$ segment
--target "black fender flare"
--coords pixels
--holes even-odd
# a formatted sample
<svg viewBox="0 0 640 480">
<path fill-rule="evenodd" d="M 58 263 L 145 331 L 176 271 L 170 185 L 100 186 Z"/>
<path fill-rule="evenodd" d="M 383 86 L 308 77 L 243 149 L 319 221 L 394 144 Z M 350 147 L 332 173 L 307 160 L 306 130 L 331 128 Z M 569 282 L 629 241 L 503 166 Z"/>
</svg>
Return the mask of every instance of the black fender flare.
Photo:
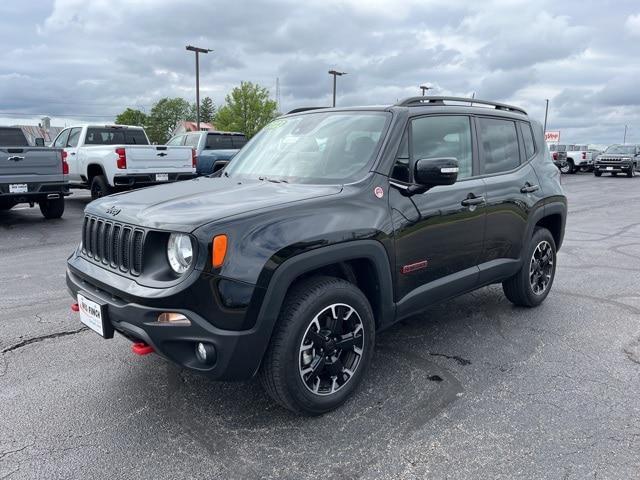
<svg viewBox="0 0 640 480">
<path fill-rule="evenodd" d="M 380 242 L 373 240 L 357 240 L 318 248 L 297 255 L 288 259 L 278 266 L 271 277 L 259 311 L 257 322 L 265 336 L 265 351 L 269 342 L 287 292 L 294 280 L 301 275 L 325 266 L 345 261 L 359 259 L 366 259 L 371 261 L 375 269 L 379 286 L 379 307 L 375 314 L 379 318 L 378 327 L 391 325 L 395 320 L 395 304 L 393 300 L 393 284 L 389 257 L 385 249 Z"/>
<path fill-rule="evenodd" d="M 556 247 L 559 250 L 563 240 L 565 228 L 567 211 L 566 203 L 558 201 L 553 201 L 543 205 L 541 205 L 532 212 L 529 217 L 529 222 L 527 228 L 527 236 L 524 238 L 530 238 L 533 234 L 534 227 L 540 220 L 551 215 L 558 214 L 562 217 L 561 229 L 559 237 L 559 241 Z"/>
</svg>

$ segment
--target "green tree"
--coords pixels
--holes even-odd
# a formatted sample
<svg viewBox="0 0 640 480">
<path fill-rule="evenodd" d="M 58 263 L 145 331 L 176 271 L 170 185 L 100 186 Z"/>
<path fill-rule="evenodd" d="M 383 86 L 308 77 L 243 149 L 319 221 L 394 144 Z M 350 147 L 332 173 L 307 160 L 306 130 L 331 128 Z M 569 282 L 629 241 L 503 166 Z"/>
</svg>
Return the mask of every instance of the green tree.
<svg viewBox="0 0 640 480">
<path fill-rule="evenodd" d="M 200 107 L 200 122 L 213 123 L 216 112 L 216 109 L 212 99 L 207 96 L 202 99 Z"/>
<path fill-rule="evenodd" d="M 241 82 L 240 87 L 234 88 L 230 95 L 226 95 L 226 102 L 224 106 L 218 109 L 214 122 L 218 130 L 237 131 L 244 133 L 249 139 L 269 122 L 275 118 L 277 106 L 276 102 L 270 99 L 268 90 L 256 84 L 249 82 Z"/>
<path fill-rule="evenodd" d="M 189 119 L 192 107 L 190 103 L 181 98 L 163 98 L 156 103 L 152 108 L 149 117 L 147 132 L 151 141 L 163 144 L 170 138 L 171 134 L 180 122 Z"/>
<path fill-rule="evenodd" d="M 143 112 L 136 109 L 128 108 L 116 117 L 115 123 L 119 125 L 127 125 L 147 127 L 148 123 L 148 116 Z"/>
</svg>

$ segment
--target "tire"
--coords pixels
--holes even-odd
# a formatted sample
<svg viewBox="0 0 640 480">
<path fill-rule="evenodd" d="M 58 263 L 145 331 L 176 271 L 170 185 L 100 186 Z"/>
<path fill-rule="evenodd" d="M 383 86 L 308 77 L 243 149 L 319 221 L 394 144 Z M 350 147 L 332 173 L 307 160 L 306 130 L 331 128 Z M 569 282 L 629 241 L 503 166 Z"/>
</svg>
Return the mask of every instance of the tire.
<svg viewBox="0 0 640 480">
<path fill-rule="evenodd" d="M 594 170 L 594 176 L 599 177 L 603 176 L 602 175 L 602 173 L 603 172 L 599 171 Z"/>
<path fill-rule="evenodd" d="M 612 171 L 611 176 L 615 177 L 619 174 L 617 172 L 613 172 Z"/>
<path fill-rule="evenodd" d="M 62 217 L 65 208 L 64 197 L 61 197 L 57 199 L 44 200 L 39 202 L 39 207 L 41 212 L 45 219 L 58 219 Z"/>
<path fill-rule="evenodd" d="M 571 162 L 567 161 L 560 167 L 560 172 L 563 174 L 569 174 L 574 173 L 573 169 L 573 165 Z"/>
<path fill-rule="evenodd" d="M 534 307 L 542 303 L 547 296 L 552 286 L 555 277 L 556 263 L 556 245 L 554 239 L 549 230 L 542 228 L 536 228 L 529 244 L 523 265 L 517 273 L 502 283 L 503 290 L 508 300 L 517 306 Z M 544 261 L 540 262 L 538 260 L 545 258 L 551 252 L 550 264 Z M 546 281 L 543 289 L 541 285 Z M 535 268 L 534 274 L 530 271 Z M 537 261 L 537 265 L 533 264 Z"/>
<path fill-rule="evenodd" d="M 98 175 L 92 178 L 90 189 L 91 191 L 91 197 L 93 201 L 104 196 L 106 196 L 112 193 L 112 189 L 109 185 L 104 175 Z"/>
<path fill-rule="evenodd" d="M 627 173 L 627 177 L 631 178 L 636 176 L 636 170 L 635 165 L 636 164 L 632 165 L 630 170 Z"/>
<path fill-rule="evenodd" d="M 286 297 L 268 348 L 260 368 L 259 377 L 266 392 L 280 405 L 292 411 L 308 415 L 318 415 L 331 411 L 345 402 L 357 388 L 367 371 L 372 358 L 375 341 L 375 322 L 369 302 L 363 293 L 354 285 L 344 280 L 332 277 L 312 277 L 292 287 Z M 357 340 L 348 347 L 334 349 L 335 334 L 346 335 L 352 332 Z M 314 365 L 318 367 L 317 372 L 309 371 Z M 340 317 L 344 318 L 342 323 L 336 322 Z M 328 349 L 333 352 L 325 357 Z"/>
</svg>

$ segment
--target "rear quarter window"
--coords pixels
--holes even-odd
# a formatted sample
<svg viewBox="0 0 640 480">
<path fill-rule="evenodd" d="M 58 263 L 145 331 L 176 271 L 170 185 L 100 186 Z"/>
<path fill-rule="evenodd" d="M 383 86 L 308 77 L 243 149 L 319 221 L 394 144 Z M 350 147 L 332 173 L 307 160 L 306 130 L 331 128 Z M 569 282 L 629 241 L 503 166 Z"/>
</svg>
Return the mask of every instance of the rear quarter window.
<svg viewBox="0 0 640 480">
<path fill-rule="evenodd" d="M 521 122 L 520 124 L 521 128 L 526 156 L 527 159 L 530 159 L 534 155 L 536 151 L 534 139 L 531 127 L 529 123 Z"/>
</svg>

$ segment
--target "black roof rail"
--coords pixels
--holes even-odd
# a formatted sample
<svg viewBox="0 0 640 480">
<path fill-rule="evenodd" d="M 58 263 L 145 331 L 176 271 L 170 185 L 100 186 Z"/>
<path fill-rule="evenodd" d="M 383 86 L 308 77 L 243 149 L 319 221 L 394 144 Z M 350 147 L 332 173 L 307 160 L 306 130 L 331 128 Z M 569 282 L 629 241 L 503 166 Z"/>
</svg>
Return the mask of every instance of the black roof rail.
<svg viewBox="0 0 640 480">
<path fill-rule="evenodd" d="M 527 112 L 521 108 L 514 106 L 501 103 L 472 98 L 441 96 L 417 96 L 404 99 L 394 105 L 397 106 L 416 106 L 439 105 L 445 105 L 446 101 L 469 103 L 472 105 L 475 104 L 492 106 L 497 110 L 510 111 L 527 115 Z"/>
<path fill-rule="evenodd" d="M 288 114 L 286 115 L 291 114 L 298 113 L 312 110 L 323 109 L 328 108 L 330 107 L 326 107 L 322 106 L 323 107 L 304 107 L 296 108 L 286 113 Z"/>
</svg>

